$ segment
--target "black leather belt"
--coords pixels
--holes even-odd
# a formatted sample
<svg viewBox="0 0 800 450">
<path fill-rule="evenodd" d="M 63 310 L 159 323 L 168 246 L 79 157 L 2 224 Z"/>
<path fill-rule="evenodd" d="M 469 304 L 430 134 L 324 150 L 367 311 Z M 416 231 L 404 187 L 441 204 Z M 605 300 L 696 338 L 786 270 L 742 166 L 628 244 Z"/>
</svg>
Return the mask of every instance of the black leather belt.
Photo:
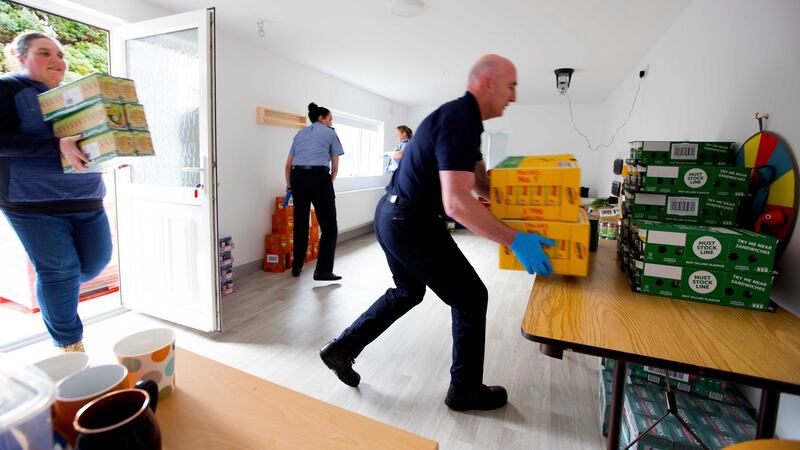
<svg viewBox="0 0 800 450">
<path fill-rule="evenodd" d="M 293 165 L 292 167 L 293 171 L 294 169 L 307 170 L 328 170 L 330 169 L 326 166 L 305 165 Z"/>
<path fill-rule="evenodd" d="M 387 195 L 387 201 L 390 203 L 399 205 L 404 206 L 414 206 L 415 204 L 414 202 L 406 198 L 396 195 L 392 194 L 388 194 L 390 195 Z"/>
</svg>

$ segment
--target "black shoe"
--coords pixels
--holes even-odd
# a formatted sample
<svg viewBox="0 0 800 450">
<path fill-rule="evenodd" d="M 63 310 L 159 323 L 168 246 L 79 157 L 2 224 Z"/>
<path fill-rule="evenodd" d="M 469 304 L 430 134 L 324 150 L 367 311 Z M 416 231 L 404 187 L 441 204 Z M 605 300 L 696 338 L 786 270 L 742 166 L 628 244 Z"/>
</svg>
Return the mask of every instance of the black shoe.
<svg viewBox="0 0 800 450">
<path fill-rule="evenodd" d="M 314 280 L 319 281 L 335 281 L 340 280 L 343 278 L 333 273 L 319 273 L 315 272 L 313 278 Z"/>
<path fill-rule="evenodd" d="M 451 409 L 457 411 L 479 410 L 484 411 L 492 410 L 504 406 L 507 402 L 507 392 L 502 386 L 490 386 L 482 385 L 475 389 L 459 389 L 451 384 L 444 402 Z"/>
<path fill-rule="evenodd" d="M 293 267 L 292 270 L 292 275 L 295 277 L 299 277 L 300 274 L 302 269 L 301 268 L 297 268 Z"/>
<path fill-rule="evenodd" d="M 344 383 L 352 387 L 357 387 L 360 381 L 360 376 L 352 367 L 354 363 L 354 359 L 344 354 L 337 346 L 337 340 L 333 339 L 326 344 L 319 350 L 319 354 L 322 360 L 328 368 L 334 371 L 339 379 Z"/>
</svg>

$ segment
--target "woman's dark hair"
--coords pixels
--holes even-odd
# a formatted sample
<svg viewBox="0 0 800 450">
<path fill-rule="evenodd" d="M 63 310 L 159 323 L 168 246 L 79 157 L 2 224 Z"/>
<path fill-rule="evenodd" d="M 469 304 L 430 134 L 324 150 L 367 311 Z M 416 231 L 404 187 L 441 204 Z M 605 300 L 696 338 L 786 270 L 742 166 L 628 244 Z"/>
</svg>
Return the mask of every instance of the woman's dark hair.
<svg viewBox="0 0 800 450">
<path fill-rule="evenodd" d="M 411 128 L 405 125 L 400 125 L 395 128 L 400 131 L 406 135 L 408 139 L 412 138 L 413 133 Z"/>
<path fill-rule="evenodd" d="M 312 124 L 313 123 L 317 122 L 320 116 L 326 117 L 330 114 L 330 110 L 324 107 L 321 107 L 312 102 L 308 106 L 308 116 Z"/>
</svg>

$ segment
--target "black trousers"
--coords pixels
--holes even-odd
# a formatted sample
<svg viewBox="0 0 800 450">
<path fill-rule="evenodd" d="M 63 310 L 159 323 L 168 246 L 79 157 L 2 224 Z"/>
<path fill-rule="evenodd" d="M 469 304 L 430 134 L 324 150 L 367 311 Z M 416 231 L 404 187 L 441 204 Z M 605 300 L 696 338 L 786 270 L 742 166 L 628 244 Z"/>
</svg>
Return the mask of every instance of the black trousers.
<svg viewBox="0 0 800 450">
<path fill-rule="evenodd" d="M 294 233 L 293 268 L 302 269 L 305 258 L 308 242 L 310 207 L 314 206 L 321 230 L 318 260 L 315 272 L 320 273 L 331 273 L 333 270 L 335 250 L 338 232 L 334 189 L 330 174 L 326 166 L 316 167 L 312 169 L 293 168 L 291 172 L 291 180 L 292 194 L 294 201 Z"/>
<path fill-rule="evenodd" d="M 444 221 L 427 213 L 422 213 L 412 207 L 389 203 L 384 196 L 379 202 L 375 216 L 375 230 L 377 239 L 385 253 L 396 287 L 390 288 L 339 337 L 343 346 L 354 358 L 394 322 L 422 301 L 427 286 L 431 288 L 451 308 L 453 345 L 452 353 L 451 384 L 462 387 L 472 387 L 482 384 L 488 295 L 487 289 L 448 232 Z"/>
</svg>

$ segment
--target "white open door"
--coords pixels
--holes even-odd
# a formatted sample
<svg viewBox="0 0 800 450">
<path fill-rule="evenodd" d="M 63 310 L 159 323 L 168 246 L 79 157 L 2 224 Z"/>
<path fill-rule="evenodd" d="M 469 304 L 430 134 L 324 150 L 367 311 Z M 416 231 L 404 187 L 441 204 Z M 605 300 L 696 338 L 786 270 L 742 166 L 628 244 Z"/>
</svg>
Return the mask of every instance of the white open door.
<svg viewBox="0 0 800 450">
<path fill-rule="evenodd" d="M 131 309 L 204 331 L 220 330 L 216 191 L 214 29 L 214 9 L 191 12 L 123 26 L 111 31 L 111 74 L 135 80 L 139 100 L 144 106 L 156 153 L 155 157 L 142 160 L 117 172 L 117 199 L 121 298 L 123 305 Z"/>
</svg>

